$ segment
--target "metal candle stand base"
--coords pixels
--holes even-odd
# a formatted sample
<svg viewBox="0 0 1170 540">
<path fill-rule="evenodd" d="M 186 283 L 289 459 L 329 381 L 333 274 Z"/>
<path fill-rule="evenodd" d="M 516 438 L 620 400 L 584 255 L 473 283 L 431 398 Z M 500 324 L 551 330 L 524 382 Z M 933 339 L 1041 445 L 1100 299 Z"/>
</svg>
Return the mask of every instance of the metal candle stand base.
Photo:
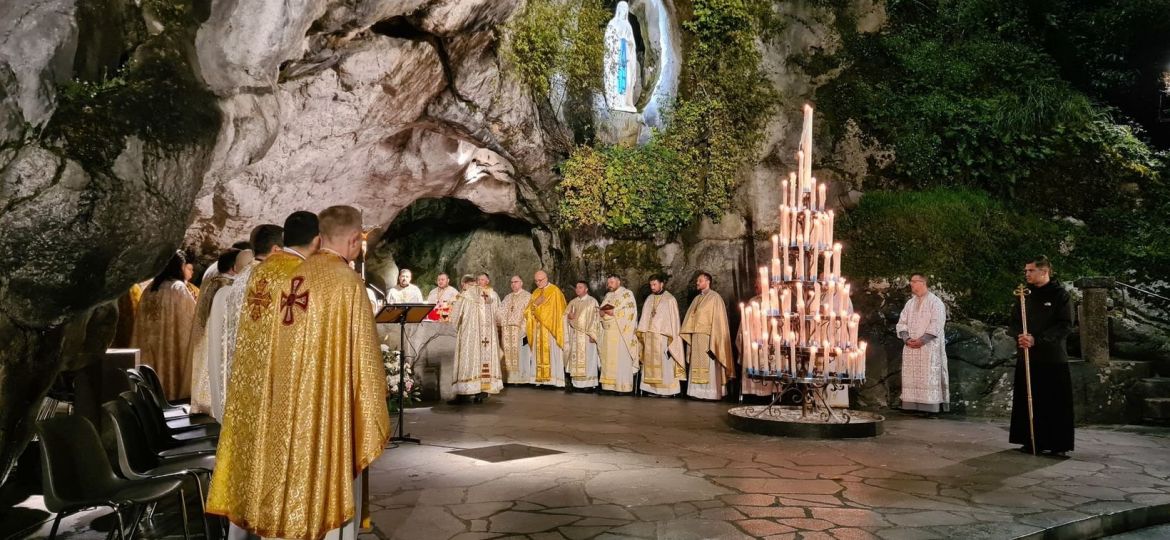
<svg viewBox="0 0 1170 540">
<path fill-rule="evenodd" d="M 761 384 L 773 386 L 772 401 L 766 406 L 741 406 L 729 410 L 729 422 L 735 429 L 766 435 L 824 439 L 872 437 L 881 434 L 884 417 L 871 413 L 846 409 L 836 409 L 829 403 L 827 392 L 843 389 L 845 385 L 864 383 L 863 378 L 831 373 L 823 375 L 809 376 L 799 372 L 795 377 L 790 373 L 760 371 L 752 369 L 747 372 L 747 377 Z M 795 406 L 779 405 L 784 396 L 794 395 Z"/>
</svg>

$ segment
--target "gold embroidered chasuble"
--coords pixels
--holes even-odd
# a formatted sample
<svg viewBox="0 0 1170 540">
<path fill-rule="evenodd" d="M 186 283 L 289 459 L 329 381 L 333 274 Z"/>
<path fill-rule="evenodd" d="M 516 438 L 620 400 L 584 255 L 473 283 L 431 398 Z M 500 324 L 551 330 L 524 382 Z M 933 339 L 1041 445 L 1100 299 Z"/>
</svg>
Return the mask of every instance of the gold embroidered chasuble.
<svg viewBox="0 0 1170 540">
<path fill-rule="evenodd" d="M 525 314 L 526 331 L 536 366 L 535 383 L 546 383 L 553 380 L 551 365 L 551 343 L 555 342 L 559 348 L 564 348 L 564 316 L 566 308 L 566 299 L 558 287 L 550 283 L 544 287 L 537 289 L 533 292 Z"/>
<path fill-rule="evenodd" d="M 148 286 L 142 296 L 136 316 L 131 344 L 140 350 L 139 363 L 152 366 L 157 372 L 164 389 L 165 396 L 172 401 L 189 397 L 191 386 L 191 366 L 188 357 L 192 325 L 195 313 L 196 300 L 184 282 L 176 280 L 168 280 L 152 291 Z"/>
<path fill-rule="evenodd" d="M 710 337 L 705 352 L 706 356 L 714 359 L 724 372 L 724 380 L 734 377 L 734 361 L 731 350 L 731 342 L 725 305 L 720 295 L 709 288 L 693 299 L 679 332 L 684 341 L 693 346 L 695 345 L 694 335 L 706 335 Z M 707 384 L 712 380 L 706 362 L 692 362 L 689 380 L 697 384 Z"/>
<path fill-rule="evenodd" d="M 601 326 L 601 340 L 599 340 L 599 354 L 601 362 L 600 384 L 618 387 L 618 374 L 626 372 L 617 365 L 623 351 L 627 354 L 631 362 L 630 375 L 638 370 L 641 359 L 641 348 L 637 335 L 637 305 L 633 293 L 625 287 L 620 287 L 616 290 L 607 293 L 602 302 L 602 306 L 609 305 L 614 307 L 613 316 L 600 314 Z M 628 391 L 633 389 L 625 389 L 623 380 L 622 388 L 617 391 Z"/>
<path fill-rule="evenodd" d="M 660 386 L 664 382 L 663 371 L 672 368 L 661 360 L 663 353 L 667 353 L 672 360 L 674 379 L 685 380 L 686 376 L 685 371 L 683 342 L 679 334 L 679 315 L 677 302 L 671 293 L 664 291 L 662 293 L 649 295 L 643 304 L 642 313 L 637 329 L 644 347 L 642 356 L 643 366 L 643 382 Z M 666 340 L 666 350 L 657 350 L 658 335 Z"/>
<path fill-rule="evenodd" d="M 506 295 L 497 313 L 497 321 L 501 328 L 501 343 L 504 355 L 504 371 L 509 383 L 517 382 L 520 371 L 520 362 L 522 343 L 522 337 L 525 332 L 525 313 L 532 294 L 522 289 L 517 292 L 513 292 Z"/>
<path fill-rule="evenodd" d="M 194 320 L 192 326 L 189 350 L 189 356 L 192 370 L 191 391 L 191 402 L 190 409 L 192 413 L 211 413 L 211 393 L 209 381 L 208 362 L 208 325 L 213 301 L 215 296 L 220 289 L 231 285 L 234 280 L 233 276 L 223 275 L 217 275 L 211 279 L 205 282 L 196 306 Z M 213 345 L 218 348 L 218 344 Z"/>
<path fill-rule="evenodd" d="M 269 285 L 277 291 L 276 301 L 263 309 L 275 320 L 273 366 L 262 365 L 246 356 L 237 358 L 236 375 L 217 452 L 217 465 L 212 480 L 207 512 L 224 516 L 251 533 L 266 537 L 316 540 L 355 517 L 353 480 L 380 455 L 390 435 L 385 376 L 371 307 L 363 282 L 340 255 L 321 251 L 298 267 L 291 279 Z"/>
<path fill-rule="evenodd" d="M 583 297 L 577 297 L 570 301 L 567 307 L 566 320 L 569 327 L 569 342 L 566 346 L 565 368 L 575 379 L 595 377 L 596 373 L 588 373 L 588 350 L 590 343 L 600 343 L 600 324 L 597 300 L 591 296 L 587 295 Z M 569 313 L 573 315 L 573 319 L 568 318 Z"/>
<path fill-rule="evenodd" d="M 453 387 L 457 395 L 475 395 L 483 392 L 496 394 L 503 388 L 500 359 L 501 355 L 495 324 L 497 310 L 500 303 L 497 293 L 489 287 L 473 286 L 457 296 L 452 306 L 451 322 L 456 326 L 456 344 Z"/>
</svg>

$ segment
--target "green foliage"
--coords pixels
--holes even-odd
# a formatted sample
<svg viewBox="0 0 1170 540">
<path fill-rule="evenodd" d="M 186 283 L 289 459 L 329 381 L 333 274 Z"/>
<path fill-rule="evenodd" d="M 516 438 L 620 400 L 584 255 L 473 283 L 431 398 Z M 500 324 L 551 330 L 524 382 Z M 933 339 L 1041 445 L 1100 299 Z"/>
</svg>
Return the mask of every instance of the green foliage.
<svg viewBox="0 0 1170 540">
<path fill-rule="evenodd" d="M 504 55 L 518 69 L 521 79 L 537 96 L 549 96 L 551 77 L 559 73 L 566 77 L 567 91 L 599 90 L 601 86 L 604 49 L 604 27 L 609 14 L 597 3 L 587 0 L 571 0 L 563 4 L 547 0 L 531 0 L 507 26 Z"/>
<path fill-rule="evenodd" d="M 755 44 L 763 29 L 774 25 L 770 3 L 760 0 L 697 0 L 693 6 L 693 16 L 683 23 L 691 41 L 681 95 L 670 114 L 667 131 L 654 134 L 648 144 L 633 148 L 577 146 L 562 167 L 561 200 L 557 217 L 564 229 L 594 229 L 621 236 L 675 234 L 702 216 L 718 220 L 730 206 L 742 170 L 755 155 L 765 122 L 779 99 L 760 68 L 761 56 Z"/>
<path fill-rule="evenodd" d="M 67 153 L 91 170 L 108 169 L 125 145 L 125 139 L 130 136 L 171 149 L 194 143 L 212 141 L 219 127 L 219 115 L 214 96 L 192 77 L 184 64 L 163 54 L 135 65 L 130 65 L 114 76 L 95 82 L 73 81 L 60 87 L 56 112 L 42 134 L 44 139 L 60 142 Z"/>
<path fill-rule="evenodd" d="M 1021 280 L 1022 261 L 1041 253 L 1048 254 L 1063 277 L 1072 271 L 1054 243 L 1066 237 L 1072 227 L 1059 225 L 1034 214 L 1017 212 L 979 191 L 937 188 L 925 191 L 881 191 L 867 193 L 858 208 L 848 213 L 842 221 L 841 233 L 847 255 L 843 260 L 843 273 L 855 281 L 921 272 L 933 277 L 934 285 L 954 294 L 965 315 L 987 320 L 1005 320 L 1012 300 L 1011 291 Z"/>
<path fill-rule="evenodd" d="M 1111 109 L 1098 105 L 1062 77 L 1062 71 L 1044 47 L 1027 3 L 1004 0 L 956 1 L 891 1 L 889 32 L 849 38 L 844 60 L 851 66 L 844 75 L 818 92 L 820 110 L 828 115 L 833 126 L 853 117 L 865 133 L 894 148 L 897 158 L 886 174 L 898 186 L 919 188 L 937 185 L 965 186 L 982 189 L 1005 199 L 1029 194 L 1032 185 L 1049 182 L 1064 173 L 1080 179 L 1087 190 L 1065 194 L 1063 204 L 1054 207 L 1049 200 L 1032 200 L 1033 209 L 1069 213 L 1100 201 L 1094 191 L 1128 182 L 1147 183 L 1156 165 L 1130 130 L 1113 122 Z"/>
</svg>

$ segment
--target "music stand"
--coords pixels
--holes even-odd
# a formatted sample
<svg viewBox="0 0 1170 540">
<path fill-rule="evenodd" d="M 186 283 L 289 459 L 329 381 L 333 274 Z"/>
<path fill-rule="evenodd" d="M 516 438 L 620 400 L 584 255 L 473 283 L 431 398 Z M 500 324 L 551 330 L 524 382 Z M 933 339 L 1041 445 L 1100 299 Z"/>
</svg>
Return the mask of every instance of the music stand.
<svg viewBox="0 0 1170 540">
<path fill-rule="evenodd" d="M 410 442 L 421 445 L 421 439 L 410 437 L 404 430 L 405 386 L 406 341 L 405 332 L 406 324 L 414 324 L 422 322 L 430 311 L 434 309 L 435 304 L 416 303 L 386 304 L 375 316 L 375 323 L 400 324 L 400 370 L 399 393 L 398 397 L 399 407 L 397 423 L 397 436 L 390 437 L 390 442 Z"/>
</svg>

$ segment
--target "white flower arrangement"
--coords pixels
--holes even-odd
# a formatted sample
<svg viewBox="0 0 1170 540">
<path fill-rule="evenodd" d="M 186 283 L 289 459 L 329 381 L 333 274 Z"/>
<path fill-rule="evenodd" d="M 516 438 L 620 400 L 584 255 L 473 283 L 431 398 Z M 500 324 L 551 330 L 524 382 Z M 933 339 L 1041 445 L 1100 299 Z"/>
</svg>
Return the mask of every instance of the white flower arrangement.
<svg viewBox="0 0 1170 540">
<path fill-rule="evenodd" d="M 391 410 L 397 410 L 398 404 L 399 383 L 402 379 L 405 385 L 404 404 L 408 405 L 417 401 L 421 400 L 421 386 L 414 376 L 412 364 L 402 362 L 400 351 L 390 349 L 388 345 L 382 344 L 381 349 L 383 363 L 386 374 L 386 381 L 388 392 L 387 397 Z M 399 373 L 405 368 L 404 376 Z"/>
</svg>

